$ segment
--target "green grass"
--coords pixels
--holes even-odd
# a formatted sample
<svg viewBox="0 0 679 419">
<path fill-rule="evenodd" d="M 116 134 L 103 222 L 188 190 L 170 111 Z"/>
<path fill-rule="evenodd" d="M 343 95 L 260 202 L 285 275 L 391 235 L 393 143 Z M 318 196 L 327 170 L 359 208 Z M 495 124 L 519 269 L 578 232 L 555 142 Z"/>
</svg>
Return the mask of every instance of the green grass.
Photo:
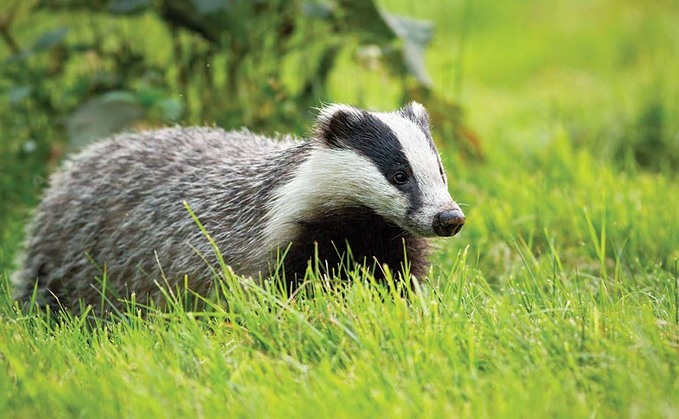
<svg viewBox="0 0 679 419">
<path fill-rule="evenodd" d="M 429 285 L 406 301 L 398 290 L 358 282 L 342 292 L 316 289 L 314 295 L 289 301 L 275 291 L 250 288 L 244 293 L 221 292 L 230 308 L 218 306 L 196 314 L 178 306 L 142 319 L 131 313 L 126 321 L 104 322 L 93 328 L 77 318 L 56 324 L 44 315 L 17 311 L 8 298 L 6 275 L 0 281 L 0 417 L 213 417 L 217 416 L 278 417 L 679 417 L 679 182 L 670 162 L 679 127 L 679 26 L 679 8 L 671 1 L 640 2 L 607 0 L 566 2 L 472 2 L 464 52 L 463 83 L 459 98 L 455 85 L 459 69 L 460 34 L 464 5 L 454 1 L 408 2 L 393 0 L 383 3 L 394 11 L 434 19 L 440 29 L 427 61 L 438 92 L 465 104 L 469 124 L 484 138 L 485 161 L 466 161 L 446 139 L 439 139 L 454 198 L 465 205 L 468 222 L 459 237 L 438 241 Z M 348 69 L 349 75 L 333 74 L 335 100 L 355 101 L 359 90 L 363 106 L 388 108 L 396 105 L 373 75 L 355 75 Z M 17 249 L 26 206 L 34 202 L 30 192 L 8 194 L 12 216 L 2 216 L 0 258 L 6 264 Z M 644 144 L 658 164 L 643 168 L 624 155 L 626 143 Z M 667 150 L 648 141 L 648 112 L 660 114 Z M 0 185 L 31 177 L 15 163 Z"/>
<path fill-rule="evenodd" d="M 616 279 L 563 273 L 556 259 L 552 267 L 535 261 L 522 245 L 516 251 L 526 259 L 523 272 L 510 277 L 501 289 L 495 291 L 481 272 L 472 268 L 466 253 L 456 260 L 437 291 L 411 296 L 410 305 L 395 292 L 356 283 L 346 293 L 317 291 L 314 296 L 291 302 L 276 297 L 275 293 L 256 290 L 238 296 L 226 291 L 233 310 L 216 309 L 193 314 L 176 307 L 170 314 L 100 325 L 91 331 L 76 320 L 50 328 L 41 316 L 6 313 L 0 324 L 0 352 L 6 373 L 0 376 L 0 410 L 18 416 L 85 417 L 118 416 L 266 416 L 270 417 L 375 416 L 587 416 L 595 413 L 604 417 L 639 414 L 652 417 L 677 415 L 677 347 L 678 343 L 676 278 L 654 272 L 654 287 L 641 287 L 623 277 Z"/>
</svg>

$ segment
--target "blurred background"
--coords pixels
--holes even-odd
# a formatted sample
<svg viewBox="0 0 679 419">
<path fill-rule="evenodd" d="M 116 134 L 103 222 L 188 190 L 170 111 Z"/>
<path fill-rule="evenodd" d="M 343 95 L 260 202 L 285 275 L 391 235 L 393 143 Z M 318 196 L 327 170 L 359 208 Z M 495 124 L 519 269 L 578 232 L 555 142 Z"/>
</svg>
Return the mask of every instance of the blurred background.
<svg viewBox="0 0 679 419">
<path fill-rule="evenodd" d="M 214 124 L 228 128 L 246 127 L 263 133 L 290 132 L 308 135 L 316 108 L 327 102 L 344 102 L 375 110 L 390 110 L 412 99 L 422 102 L 431 113 L 435 138 L 443 154 L 454 198 L 465 206 L 469 221 L 460 238 L 448 242 L 438 254 L 443 263 L 466 249 L 489 278 L 502 278 L 521 265 L 517 242 L 538 257 L 556 244 L 561 259 L 582 271 L 602 269 L 607 260 L 627 259 L 626 270 L 668 269 L 679 255 L 677 170 L 679 166 L 679 9 L 676 0 L 510 0 L 502 1 L 480 0 L 338 0 L 334 1 L 266 0 L 2 0 L 0 6 L 0 272 L 10 270 L 26 223 L 50 172 L 70 153 L 92 141 L 119 131 L 173 124 Z"/>
</svg>

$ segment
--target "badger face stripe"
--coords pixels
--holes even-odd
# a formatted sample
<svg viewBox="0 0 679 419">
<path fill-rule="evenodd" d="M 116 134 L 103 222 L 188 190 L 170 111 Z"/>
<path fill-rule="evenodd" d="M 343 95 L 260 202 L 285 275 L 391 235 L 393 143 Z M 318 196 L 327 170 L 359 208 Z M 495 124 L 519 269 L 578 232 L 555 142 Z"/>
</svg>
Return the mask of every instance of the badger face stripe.
<svg viewBox="0 0 679 419">
<path fill-rule="evenodd" d="M 405 118 L 411 121 L 421 130 L 428 142 L 431 149 L 436 153 L 438 153 L 437 149 L 430 132 L 430 123 L 428 114 L 422 105 L 416 102 L 412 102 L 397 112 Z"/>
<path fill-rule="evenodd" d="M 413 177 L 417 182 L 417 199 L 412 201 L 408 214 L 409 220 L 422 226 L 441 209 L 450 206 L 452 201 L 447 189 L 447 182 L 443 173 L 439 154 L 427 130 L 423 131 L 421 125 L 408 118 L 404 118 L 401 113 L 378 113 L 372 114 L 390 128 L 413 172 Z"/>
<path fill-rule="evenodd" d="M 394 131 L 383 121 L 378 117 L 366 111 L 362 111 L 360 123 L 354 125 L 354 128 L 346 140 L 349 147 L 370 160 L 378 169 L 387 181 L 391 183 L 409 198 L 411 212 L 422 205 L 422 195 L 412 167 L 400 141 Z M 393 180 L 397 172 L 404 172 L 408 177 L 409 181 L 403 184 L 397 184 Z"/>
<path fill-rule="evenodd" d="M 397 112 L 405 118 L 415 123 L 417 127 L 421 130 L 429 144 L 430 148 L 436 155 L 438 163 L 438 167 L 440 175 L 445 185 L 447 185 L 447 180 L 437 148 L 432 136 L 431 136 L 429 115 L 428 114 L 422 105 L 416 102 L 412 102 Z"/>
</svg>

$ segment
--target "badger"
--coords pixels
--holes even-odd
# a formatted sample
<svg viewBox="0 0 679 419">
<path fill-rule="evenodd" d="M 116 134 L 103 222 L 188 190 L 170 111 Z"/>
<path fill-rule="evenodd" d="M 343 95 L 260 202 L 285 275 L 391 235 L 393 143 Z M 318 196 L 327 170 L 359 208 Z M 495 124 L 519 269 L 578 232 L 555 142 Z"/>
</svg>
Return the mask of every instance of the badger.
<svg viewBox="0 0 679 419">
<path fill-rule="evenodd" d="M 163 298 L 159 283 L 174 286 L 188 281 L 189 288 L 199 294 L 209 293 L 215 280 L 215 267 L 221 258 L 238 276 L 263 279 L 275 274 L 293 288 L 301 284 L 314 259 L 329 271 L 346 263 L 369 268 L 377 279 L 384 275 L 384 265 L 397 272 L 407 272 L 415 278 L 422 278 L 428 269 L 429 237 L 457 235 L 465 222 L 465 215 L 449 193 L 446 175 L 430 131 L 429 116 L 423 106 L 415 102 L 392 112 L 372 112 L 339 103 L 320 108 L 312 134 L 304 141 L 283 134 L 271 139 L 246 130 L 234 131 L 205 127 L 175 127 L 117 135 L 89 146 L 64 164 L 53 176 L 28 228 L 21 266 L 12 279 L 16 298 L 24 301 L 35 295 L 38 303 L 78 311 L 83 303 L 95 306 L 102 301 L 102 287 L 117 297 L 110 304 L 119 305 L 134 292 L 138 301 L 158 301 Z M 216 253 L 207 234 L 220 251 Z"/>
</svg>

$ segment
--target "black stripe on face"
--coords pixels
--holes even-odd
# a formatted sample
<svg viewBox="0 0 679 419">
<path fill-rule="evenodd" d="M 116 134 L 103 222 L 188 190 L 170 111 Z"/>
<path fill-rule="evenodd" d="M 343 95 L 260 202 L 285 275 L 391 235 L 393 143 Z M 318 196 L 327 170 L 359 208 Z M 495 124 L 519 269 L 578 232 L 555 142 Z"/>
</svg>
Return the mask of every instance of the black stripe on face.
<svg viewBox="0 0 679 419">
<path fill-rule="evenodd" d="M 348 136 L 344 138 L 345 144 L 373 162 L 388 181 L 408 196 L 410 204 L 410 213 L 418 210 L 422 205 L 421 192 L 411 166 L 401 144 L 392 129 L 385 123 L 377 117 L 362 110 L 360 118 L 356 120 Z M 394 177 L 400 170 L 408 176 L 408 181 L 403 184 L 398 184 L 394 181 Z"/>
<path fill-rule="evenodd" d="M 438 161 L 439 173 L 444 184 L 445 185 L 447 185 L 447 181 L 441 159 L 438 156 Z"/>
</svg>

